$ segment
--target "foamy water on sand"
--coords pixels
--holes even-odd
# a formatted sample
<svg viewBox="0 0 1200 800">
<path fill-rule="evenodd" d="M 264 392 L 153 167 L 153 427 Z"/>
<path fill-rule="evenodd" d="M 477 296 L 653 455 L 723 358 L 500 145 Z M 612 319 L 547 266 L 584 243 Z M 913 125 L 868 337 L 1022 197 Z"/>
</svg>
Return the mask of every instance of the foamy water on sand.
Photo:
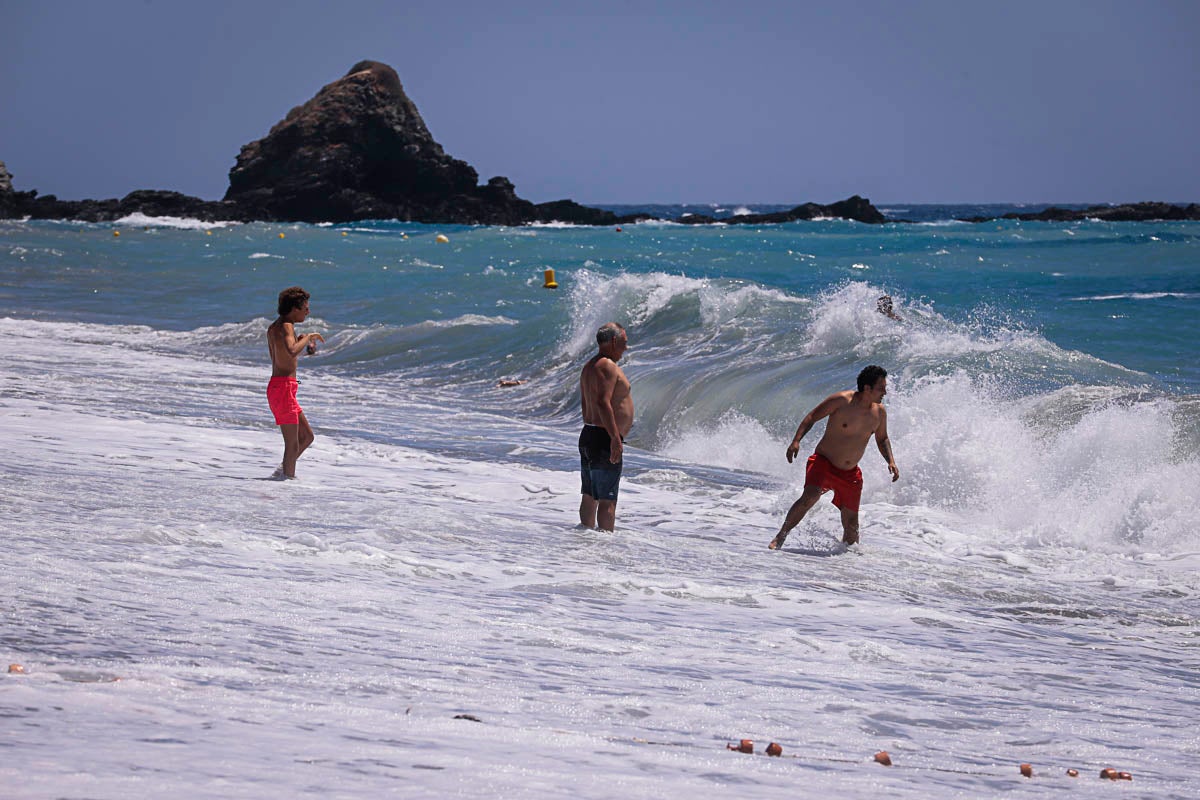
<svg viewBox="0 0 1200 800">
<path fill-rule="evenodd" d="M 892 486 L 869 452 L 862 546 L 843 553 L 834 509 L 822 502 L 780 555 L 764 548 L 802 480 L 796 472 L 747 473 L 747 465 L 699 466 L 699 443 L 679 437 L 663 452 L 633 451 L 615 535 L 575 529 L 574 428 L 445 405 L 434 386 L 393 384 L 384 403 L 375 380 L 302 368 L 301 401 L 320 434 L 291 483 L 265 482 L 281 444 L 264 411 L 262 368 L 172 351 L 153 328 L 4 319 L 0 401 L 4 442 L 0 573 L 5 589 L 0 653 L 28 671 L 0 679 L 0 784 L 11 797 L 579 796 L 980 797 L 1015 789 L 1038 795 L 1194 797 L 1200 788 L 1195 767 L 1197 540 L 1161 539 L 1139 528 L 1140 543 L 1089 540 L 1047 520 L 1087 514 L 1061 501 L 1077 488 L 1039 489 L 1010 507 L 986 495 L 986 480 L 1023 480 L 960 466 L 983 494 L 973 512 L 921 493 L 940 463 L 927 416 L 964 390 L 953 379 L 910 381 L 889 398 L 907 482 Z M 1038 470 L 1036 429 L 989 428 L 984 413 L 950 436 L 1032 448 L 1030 470 Z M 1177 484 L 1156 497 L 1165 509 L 1195 493 L 1195 458 L 1175 462 Z M 747 441 L 756 424 L 731 417 L 711 429 L 716 441 Z M 1138 415 L 1108 420 L 1084 413 L 1078 425 L 1111 433 Z M 1106 765 L 1134 773 L 1135 783 L 1115 788 L 1095 776 Z M 754 757 L 725 749 L 744 737 L 756 741 Z M 771 740 L 783 745 L 782 759 L 760 755 Z M 891 769 L 872 762 L 879 749 L 891 753 Z M 1036 780 L 1020 778 L 1019 763 L 1032 762 Z M 1019 413 L 995 397 L 996 413 Z"/>
<path fill-rule="evenodd" d="M 465 228 L 370 222 L 346 226 L 205 225 L 191 220 L 128 219 L 116 224 L 0 222 L 0 774 L 2 798 L 525 797 L 988 797 L 1016 789 L 1035 796 L 1194 798 L 1200 791 L 1195 765 L 1200 579 L 1200 379 L 1194 333 L 1200 292 L 1196 223 L 957 224 L 961 210 L 904 209 L 929 224 L 868 226 L 834 220 L 790 225 Z M 888 422 L 902 479 L 894 485 L 873 446 L 866 452 L 862 545 L 844 550 L 836 509 L 822 501 L 777 554 L 765 548 L 804 480 L 782 453 L 802 414 L 871 362 L 889 368 Z M 625 323 L 632 344 L 623 362 L 637 405 L 615 535 L 577 529 L 578 373 L 601 322 Z M 323 332 L 327 344 L 300 364 L 300 399 L 318 434 L 293 483 L 267 482 L 283 448 L 266 406 L 266 329 L 279 288 L 299 283 L 314 293 L 307 329 Z M 1107 766 L 1135 776 L 1116 786 L 1096 777 Z M 887 292 L 902 322 L 875 313 Z M 542 289 L 544 269 L 557 269 L 558 291 Z M 747 737 L 755 756 L 725 749 Z"/>
</svg>

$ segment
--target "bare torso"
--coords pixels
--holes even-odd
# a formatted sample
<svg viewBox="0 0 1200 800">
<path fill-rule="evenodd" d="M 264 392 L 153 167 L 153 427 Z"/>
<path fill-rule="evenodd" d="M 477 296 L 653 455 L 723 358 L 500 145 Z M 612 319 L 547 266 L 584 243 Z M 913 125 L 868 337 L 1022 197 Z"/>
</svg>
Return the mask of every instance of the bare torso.
<svg viewBox="0 0 1200 800">
<path fill-rule="evenodd" d="M 295 377 L 297 370 L 298 355 L 292 352 L 292 345 L 296 340 L 293 324 L 280 317 L 268 327 L 267 332 L 268 345 L 272 366 L 272 377 Z"/>
<path fill-rule="evenodd" d="M 854 398 L 855 392 L 845 391 L 833 395 L 826 402 L 833 401 L 834 409 L 828 419 L 825 431 L 815 450 L 840 469 L 853 469 L 862 458 L 872 435 L 879 429 L 884 414 L 882 404 L 871 402 L 856 402 Z"/>
<path fill-rule="evenodd" d="M 619 366 L 607 356 L 597 355 L 591 358 L 581 372 L 580 383 L 583 421 L 587 424 L 608 428 L 607 408 L 611 407 L 613 421 L 622 439 L 629 431 L 635 417 L 630 383 Z"/>
</svg>

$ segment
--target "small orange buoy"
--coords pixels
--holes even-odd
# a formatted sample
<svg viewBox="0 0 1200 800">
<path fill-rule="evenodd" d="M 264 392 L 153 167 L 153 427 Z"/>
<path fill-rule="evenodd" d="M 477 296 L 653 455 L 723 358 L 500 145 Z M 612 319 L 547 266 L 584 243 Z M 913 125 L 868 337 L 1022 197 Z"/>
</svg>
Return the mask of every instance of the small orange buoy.
<svg viewBox="0 0 1200 800">
<path fill-rule="evenodd" d="M 753 740 L 743 739 L 736 745 L 732 744 L 727 744 L 727 749 L 743 753 L 753 754 L 754 750 Z"/>
<path fill-rule="evenodd" d="M 448 237 L 443 234 L 438 234 L 434 239 L 439 243 L 449 243 Z"/>
<path fill-rule="evenodd" d="M 1100 775 L 1101 779 L 1118 780 L 1118 772 L 1114 769 L 1110 768 L 1106 768 L 1101 770 Z"/>
<path fill-rule="evenodd" d="M 1021 775 L 1027 778 L 1031 778 L 1033 774 L 1032 765 L 1027 763 L 1022 763 L 1019 768 Z"/>
<path fill-rule="evenodd" d="M 9 665 L 8 670 L 8 674 L 25 674 L 26 672 L 24 666 L 20 664 L 15 663 Z"/>
<path fill-rule="evenodd" d="M 113 235 L 114 237 L 118 237 L 120 236 L 120 232 L 115 230 L 113 231 Z"/>
<path fill-rule="evenodd" d="M 891 766 L 892 762 L 887 751 L 879 751 L 874 756 L 874 761 L 885 766 Z"/>
<path fill-rule="evenodd" d="M 1066 774 L 1070 777 L 1074 778 L 1078 777 L 1079 773 L 1077 769 L 1070 768 L 1066 770 Z"/>
<path fill-rule="evenodd" d="M 1117 777 L 1120 780 L 1125 780 L 1132 781 L 1133 779 L 1132 775 L 1128 772 L 1122 771 L 1123 772 L 1118 772 Z"/>
<path fill-rule="evenodd" d="M 281 231 L 278 235 L 278 238 L 282 239 L 285 238 L 285 234 L 282 232 Z"/>
<path fill-rule="evenodd" d="M 617 233 L 623 232 L 621 227 L 619 226 L 615 228 L 615 232 L 619 232 Z"/>
<path fill-rule="evenodd" d="M 553 289 L 559 287 L 555 279 L 555 274 L 553 269 L 544 269 L 544 283 L 543 288 Z"/>
<path fill-rule="evenodd" d="M 778 757 L 782 756 L 782 748 L 778 743 L 772 742 L 767 746 L 765 753 L 769 756 L 774 757 Z"/>
</svg>

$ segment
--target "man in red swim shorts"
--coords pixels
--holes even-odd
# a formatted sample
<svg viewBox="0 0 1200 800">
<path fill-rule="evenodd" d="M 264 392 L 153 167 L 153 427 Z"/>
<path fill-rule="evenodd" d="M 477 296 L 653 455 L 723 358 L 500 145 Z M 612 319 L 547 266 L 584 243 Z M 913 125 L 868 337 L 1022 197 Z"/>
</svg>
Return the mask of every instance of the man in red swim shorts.
<svg viewBox="0 0 1200 800">
<path fill-rule="evenodd" d="M 281 291 L 278 300 L 278 317 L 267 329 L 268 346 L 272 364 L 272 375 L 267 388 L 268 403 L 281 430 L 284 441 L 284 454 L 282 463 L 270 477 L 274 480 L 294 479 L 297 458 L 314 442 L 314 434 L 297 400 L 298 383 L 296 376 L 298 358 L 301 352 L 315 353 L 315 341 L 325 342 L 319 332 L 296 336 L 294 325 L 305 320 L 309 313 L 309 293 L 297 286 Z"/>
<path fill-rule="evenodd" d="M 805 416 L 785 454 L 790 464 L 798 453 L 800 440 L 820 419 L 829 418 L 824 434 L 808 461 L 803 494 L 790 508 L 780 530 L 769 544 L 770 549 L 781 549 L 788 534 L 804 517 L 824 492 L 833 490 L 832 503 L 840 509 L 844 533 L 843 542 L 848 545 L 857 543 L 859 539 L 858 513 L 862 488 L 862 473 L 858 466 L 872 435 L 895 482 L 899 477 L 887 432 L 886 413 L 881 401 L 886 393 L 886 369 L 872 364 L 861 371 L 857 379 L 857 391 L 846 391 L 832 394 Z"/>
</svg>

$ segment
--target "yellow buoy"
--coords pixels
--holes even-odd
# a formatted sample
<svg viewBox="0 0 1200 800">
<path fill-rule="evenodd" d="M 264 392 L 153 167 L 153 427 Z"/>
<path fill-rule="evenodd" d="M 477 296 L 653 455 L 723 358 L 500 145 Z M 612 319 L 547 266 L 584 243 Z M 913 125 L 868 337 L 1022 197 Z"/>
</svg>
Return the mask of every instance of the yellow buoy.
<svg viewBox="0 0 1200 800">
<path fill-rule="evenodd" d="M 207 230 L 205 231 L 206 235 L 212 235 L 212 231 L 211 230 Z"/>
<path fill-rule="evenodd" d="M 554 270 L 549 268 L 544 270 L 544 288 L 553 289 L 559 287 L 555 279 L 555 275 Z"/>
<path fill-rule="evenodd" d="M 285 234 L 282 232 L 281 231 L 278 235 L 278 238 L 282 239 L 285 238 Z"/>
<path fill-rule="evenodd" d="M 448 237 L 443 234 L 438 234 L 436 237 L 436 241 L 440 243 L 449 243 Z"/>
<path fill-rule="evenodd" d="M 349 234 L 345 231 L 342 231 L 341 234 L 344 237 L 348 235 Z"/>
<path fill-rule="evenodd" d="M 113 230 L 113 236 L 115 237 L 119 237 L 121 232 Z"/>
</svg>

